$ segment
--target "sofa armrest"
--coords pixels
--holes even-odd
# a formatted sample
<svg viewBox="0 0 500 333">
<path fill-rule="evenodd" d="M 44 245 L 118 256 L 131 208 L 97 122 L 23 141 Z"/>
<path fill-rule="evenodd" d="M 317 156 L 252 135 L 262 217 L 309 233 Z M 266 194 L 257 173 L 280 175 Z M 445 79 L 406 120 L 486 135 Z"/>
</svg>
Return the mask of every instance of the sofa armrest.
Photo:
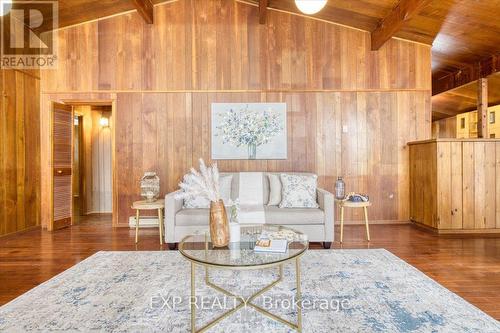
<svg viewBox="0 0 500 333">
<path fill-rule="evenodd" d="M 323 189 L 318 188 L 317 191 L 318 203 L 320 207 L 324 212 L 325 216 L 325 241 L 330 242 L 334 240 L 334 210 L 335 202 L 333 194 Z"/>
<path fill-rule="evenodd" d="M 165 241 L 168 243 L 175 243 L 175 217 L 178 212 L 182 209 L 183 205 L 183 199 L 179 200 L 175 198 L 175 194 L 180 193 L 180 190 L 170 193 L 165 196 L 165 218 L 164 225 Z"/>
</svg>

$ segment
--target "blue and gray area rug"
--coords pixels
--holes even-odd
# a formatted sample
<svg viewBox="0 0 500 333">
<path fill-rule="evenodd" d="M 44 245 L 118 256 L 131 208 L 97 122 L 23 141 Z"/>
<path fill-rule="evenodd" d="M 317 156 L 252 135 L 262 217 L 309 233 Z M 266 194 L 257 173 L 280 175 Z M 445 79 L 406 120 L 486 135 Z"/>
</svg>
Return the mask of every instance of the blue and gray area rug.
<svg viewBox="0 0 500 333">
<path fill-rule="evenodd" d="M 0 332 L 50 331 L 97 332 L 188 332 L 190 328 L 190 265 L 176 252 L 100 252 L 94 255 L 0 308 Z M 500 332 L 500 323 L 385 250 L 322 250 L 307 252 L 302 258 L 303 332 Z M 293 300 L 295 293 L 295 265 L 287 264 L 284 270 L 284 280 L 255 301 L 265 309 L 296 322 L 296 309 Z M 263 316 L 251 307 L 246 307 L 217 324 L 208 332 L 291 332 L 287 326 Z M 250 295 L 276 278 L 277 270 L 272 268 L 258 271 L 211 271 L 211 280 L 238 294 Z M 200 267 L 197 271 L 197 328 L 232 307 L 233 300 L 204 285 L 204 270 Z"/>
</svg>

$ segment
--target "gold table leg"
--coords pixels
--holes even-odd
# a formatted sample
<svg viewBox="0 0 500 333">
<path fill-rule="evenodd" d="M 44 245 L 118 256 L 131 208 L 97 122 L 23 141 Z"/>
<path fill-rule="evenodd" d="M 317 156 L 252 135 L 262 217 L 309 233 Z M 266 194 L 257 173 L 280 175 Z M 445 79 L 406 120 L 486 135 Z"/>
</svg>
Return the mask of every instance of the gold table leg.
<svg viewBox="0 0 500 333">
<path fill-rule="evenodd" d="M 195 321 L 196 315 L 195 311 L 196 307 L 196 299 L 195 278 L 195 264 L 191 262 L 191 297 L 190 301 L 191 315 L 191 332 L 195 333 L 196 331 L 196 319 Z"/>
<path fill-rule="evenodd" d="M 163 239 L 162 224 L 163 226 L 162 219 L 162 208 L 158 209 L 159 226 L 160 245 L 164 244 L 163 243 Z"/>
<path fill-rule="evenodd" d="M 302 303 L 301 282 L 301 275 L 300 262 L 300 258 L 296 258 L 296 279 L 297 305 L 297 330 L 298 332 L 302 332 L 302 306 L 301 301 Z"/>
<path fill-rule="evenodd" d="M 138 208 L 136 211 L 136 230 L 135 239 L 135 243 L 138 243 L 138 237 L 139 225 L 140 211 Z"/>
<path fill-rule="evenodd" d="M 208 266 L 205 266 L 205 281 L 206 285 L 228 296 L 236 299 L 239 303 L 238 305 L 209 322 L 200 329 L 195 329 L 195 309 L 193 301 L 195 296 L 194 269 L 194 263 L 192 263 L 191 274 L 191 295 L 192 299 L 191 306 L 191 331 L 196 333 L 203 332 L 214 326 L 216 324 L 247 305 L 250 306 L 262 314 L 272 319 L 288 326 L 302 333 L 302 312 L 301 305 L 298 304 L 297 315 L 297 324 L 293 323 L 274 314 L 263 308 L 258 305 L 252 303 L 255 299 L 283 280 L 283 264 L 279 264 L 279 277 L 275 280 L 246 299 L 242 296 L 237 295 L 211 282 L 209 278 L 209 271 Z M 301 302 L 300 271 L 300 263 L 299 258 L 296 258 L 296 277 L 297 303 Z"/>
<path fill-rule="evenodd" d="M 369 243 L 370 240 L 370 234 L 369 229 L 368 218 L 367 207 L 363 207 L 364 209 L 364 213 L 366 229 L 367 239 Z"/>
<path fill-rule="evenodd" d="M 340 208 L 340 243 L 344 242 L 343 241 L 343 234 L 344 216 L 344 208 L 342 205 Z"/>
</svg>

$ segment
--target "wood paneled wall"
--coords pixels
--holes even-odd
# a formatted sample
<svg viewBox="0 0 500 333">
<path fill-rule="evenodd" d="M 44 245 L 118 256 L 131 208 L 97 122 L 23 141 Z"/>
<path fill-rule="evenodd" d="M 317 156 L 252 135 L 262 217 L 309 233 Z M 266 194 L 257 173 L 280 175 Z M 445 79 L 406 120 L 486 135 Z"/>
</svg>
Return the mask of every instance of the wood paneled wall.
<svg viewBox="0 0 500 333">
<path fill-rule="evenodd" d="M 500 176 L 500 144 L 500 140 L 489 139 L 477 140 L 438 139 L 432 141 L 411 143 L 410 147 L 411 201 L 411 216 L 414 221 L 439 230 L 441 232 L 500 232 Z"/>
<path fill-rule="evenodd" d="M 0 70 L 0 90 L 2 94 L 2 99 L 0 105 L 0 236 L 32 228 L 40 225 L 40 137 L 39 78 L 37 72 L 24 72 L 12 70 Z"/>
<path fill-rule="evenodd" d="M 432 138 L 457 138 L 457 117 L 450 117 L 448 118 L 441 119 L 432 122 Z"/>
<path fill-rule="evenodd" d="M 115 156 L 117 169 L 118 220 L 120 224 L 127 224 L 130 204 L 139 194 L 138 181 L 145 170 L 156 170 L 161 176 L 163 193 L 175 190 L 182 175 L 201 157 L 210 160 L 210 103 L 215 102 L 286 102 L 288 111 L 289 157 L 286 161 L 223 161 L 219 163 L 222 170 L 312 171 L 318 173 L 322 185 L 332 190 L 336 175 L 346 176 L 348 190 L 366 192 L 373 198 L 374 206 L 370 213 L 372 220 L 397 221 L 409 219 L 408 141 L 431 138 L 430 92 L 431 86 L 430 48 L 424 45 L 393 39 L 377 52 L 370 51 L 369 33 L 286 13 L 270 10 L 266 25 L 258 25 L 258 7 L 230 0 L 204 1 L 181 0 L 155 6 L 155 24 L 146 26 L 135 12 L 60 30 L 59 70 L 42 72 L 42 114 L 48 111 L 49 101 L 97 98 L 116 100 Z M 357 220 L 362 218 L 357 211 L 345 218 Z"/>
</svg>

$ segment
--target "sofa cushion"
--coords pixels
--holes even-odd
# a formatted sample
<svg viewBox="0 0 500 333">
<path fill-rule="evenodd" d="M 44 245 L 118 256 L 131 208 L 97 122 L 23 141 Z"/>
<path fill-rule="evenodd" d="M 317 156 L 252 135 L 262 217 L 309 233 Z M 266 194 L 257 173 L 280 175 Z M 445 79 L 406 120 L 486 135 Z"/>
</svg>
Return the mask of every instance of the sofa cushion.
<svg viewBox="0 0 500 333">
<path fill-rule="evenodd" d="M 266 216 L 266 223 L 271 224 L 291 225 L 306 224 L 324 224 L 325 214 L 320 208 L 280 208 L 276 206 L 266 206 L 264 209 Z M 175 215 L 175 225 L 190 226 L 204 226 L 208 225 L 210 210 L 202 208 L 192 208 L 190 209 L 182 209 Z"/>
<path fill-rule="evenodd" d="M 209 223 L 209 209 L 181 209 L 176 215 L 175 220 L 175 224 L 178 226 L 207 226 Z"/>
<path fill-rule="evenodd" d="M 310 208 L 280 208 L 276 206 L 266 206 L 265 208 L 266 224 L 289 225 L 311 225 L 324 224 L 324 212 L 318 208 L 314 209 Z"/>
<path fill-rule="evenodd" d="M 320 225 L 324 224 L 324 213 L 321 209 L 301 208 L 280 208 L 276 206 L 266 206 L 265 209 L 266 224 L 289 225 Z M 209 223 L 209 209 L 181 209 L 176 215 L 175 220 L 176 226 L 207 226 Z"/>
<path fill-rule="evenodd" d="M 283 208 L 318 208 L 317 199 L 317 175 L 309 176 L 303 175 L 281 174 L 280 177 L 282 185 L 282 200 L 278 207 Z"/>
<path fill-rule="evenodd" d="M 267 174 L 269 185 L 269 199 L 267 203 L 267 205 L 272 206 L 276 206 L 280 204 L 281 200 L 281 196 L 282 188 L 281 181 L 279 176 L 274 174 Z"/>
</svg>

